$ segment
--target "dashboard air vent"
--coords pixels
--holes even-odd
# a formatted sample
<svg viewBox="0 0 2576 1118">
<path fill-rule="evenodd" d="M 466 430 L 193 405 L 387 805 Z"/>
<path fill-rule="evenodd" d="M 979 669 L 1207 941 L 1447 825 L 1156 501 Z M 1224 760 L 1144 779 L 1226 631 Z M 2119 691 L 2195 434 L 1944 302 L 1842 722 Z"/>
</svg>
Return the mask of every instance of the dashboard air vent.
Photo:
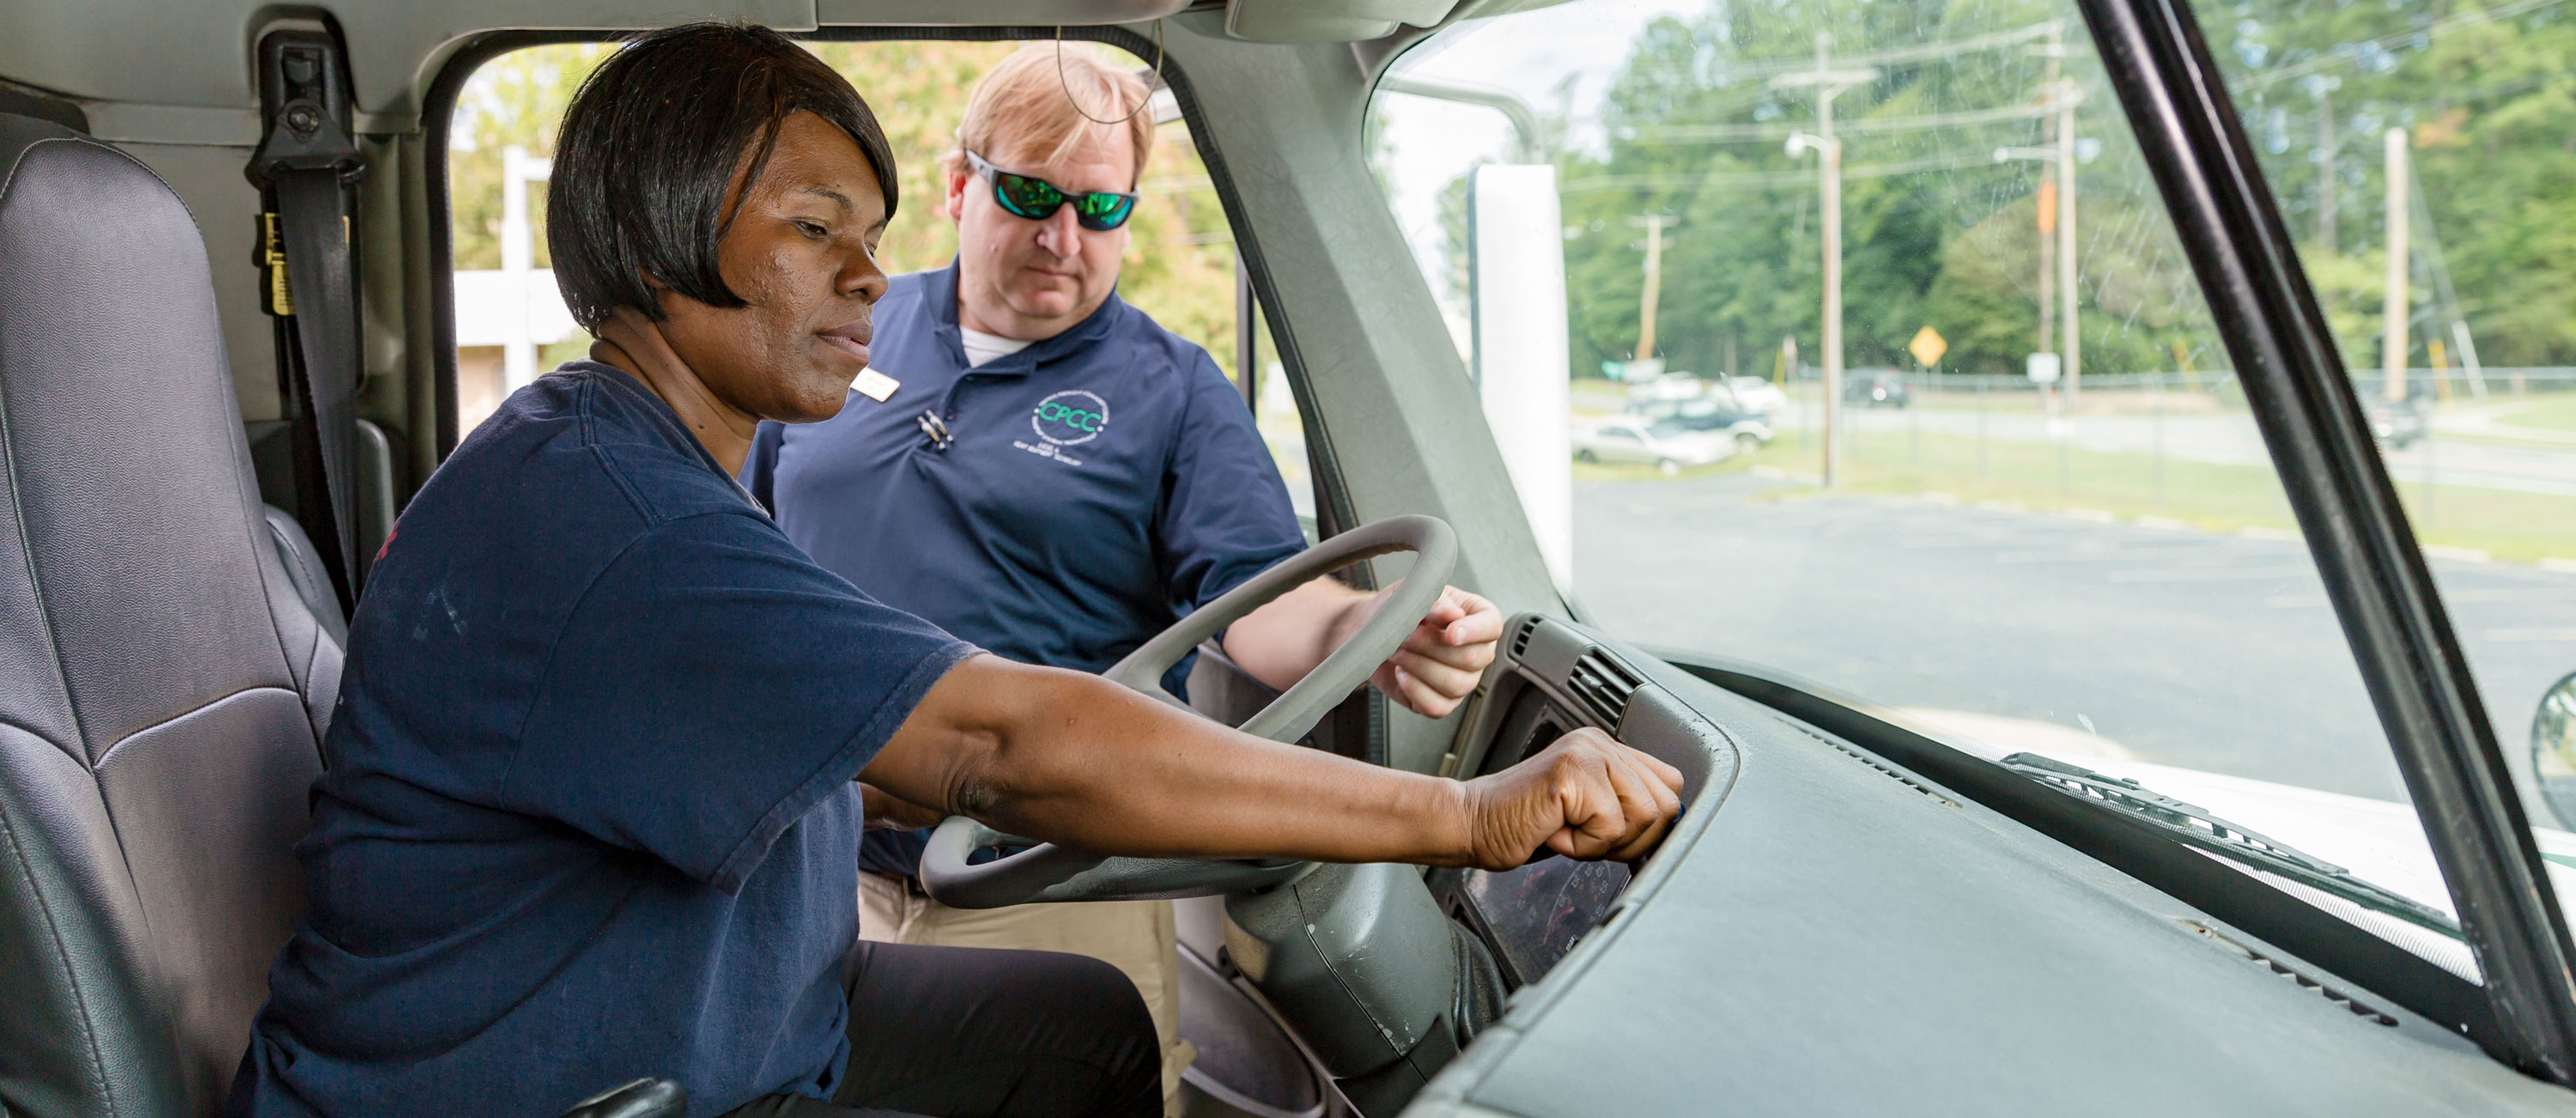
<svg viewBox="0 0 2576 1118">
<path fill-rule="evenodd" d="M 1613 728 L 1618 726 L 1629 698 L 1642 682 L 1631 670 L 1597 648 L 1585 652 L 1578 658 L 1567 680 L 1567 691 L 1592 708 L 1604 727 Z"/>
<path fill-rule="evenodd" d="M 1524 621 L 1513 637 L 1510 644 L 1510 655 L 1517 662 L 1526 652 L 1540 620 L 1534 617 Z"/>
<path fill-rule="evenodd" d="M 2197 920 L 2177 919 L 2179 926 L 2218 945 L 2323 998 L 2362 1019 L 2379 1025 L 2393 1027 L 2400 1023 L 2394 1016 L 2300 971 L 2294 967 Z"/>
<path fill-rule="evenodd" d="M 1904 771 L 1892 767 L 1858 750 L 1806 727 L 1798 726 L 1799 730 L 1850 758 L 1947 807 L 1958 808 L 1958 803 L 1916 779 Z"/>
</svg>

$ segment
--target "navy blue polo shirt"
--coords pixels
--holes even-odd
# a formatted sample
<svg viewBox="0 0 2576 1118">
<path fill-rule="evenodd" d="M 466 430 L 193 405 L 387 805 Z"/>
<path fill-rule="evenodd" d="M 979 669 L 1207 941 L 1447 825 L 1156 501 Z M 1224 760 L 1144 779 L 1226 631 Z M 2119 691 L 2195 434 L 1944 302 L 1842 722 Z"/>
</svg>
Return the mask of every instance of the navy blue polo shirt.
<svg viewBox="0 0 2576 1118">
<path fill-rule="evenodd" d="M 1283 481 L 1241 397 L 1202 348 L 1166 330 L 1113 294 L 1090 316 L 1062 334 L 970 369 L 958 331 L 956 266 L 895 277 L 876 307 L 871 367 L 899 385 L 881 402 L 854 390 L 838 417 L 809 425 L 762 424 L 744 473 L 747 487 L 776 513 L 780 527 L 817 562 L 880 599 L 1010 660 L 1100 672 L 1184 615 L 1303 548 L 1304 542 Z M 917 864 L 921 835 L 876 831 L 867 836 L 865 867 L 906 874 Z M 944 444 L 921 429 L 923 412 L 936 413 L 949 436 Z"/>
<path fill-rule="evenodd" d="M 276 964 L 231 1101 L 235 1115 L 545 1115 L 641 1075 L 681 1080 L 697 1114 L 718 1113 L 770 1092 L 828 1097 L 848 1061 L 844 969 L 855 940 L 856 855 L 864 814 L 853 780 L 932 684 L 973 647 L 867 596 L 809 560 L 720 468 L 663 402 L 622 371 L 580 360 L 517 392 L 448 459 L 406 509 L 358 608 L 309 835 L 296 846 L 310 907 Z"/>
</svg>

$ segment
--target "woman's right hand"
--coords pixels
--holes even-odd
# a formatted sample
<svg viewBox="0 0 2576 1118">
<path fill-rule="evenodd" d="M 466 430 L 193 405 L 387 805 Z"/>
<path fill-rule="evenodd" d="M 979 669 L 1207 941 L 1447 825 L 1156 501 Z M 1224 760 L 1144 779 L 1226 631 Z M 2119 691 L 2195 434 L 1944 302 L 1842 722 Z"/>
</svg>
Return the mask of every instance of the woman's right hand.
<svg viewBox="0 0 2576 1118">
<path fill-rule="evenodd" d="M 1540 752 L 1503 771 L 1466 782 L 1471 864 L 1487 870 L 1508 870 L 1550 852 L 1581 860 L 1612 859 L 1634 863 L 1651 854 L 1679 813 L 1684 777 L 1674 766 L 1620 743 L 1601 730 L 1586 728 L 1566 734 Z"/>
</svg>

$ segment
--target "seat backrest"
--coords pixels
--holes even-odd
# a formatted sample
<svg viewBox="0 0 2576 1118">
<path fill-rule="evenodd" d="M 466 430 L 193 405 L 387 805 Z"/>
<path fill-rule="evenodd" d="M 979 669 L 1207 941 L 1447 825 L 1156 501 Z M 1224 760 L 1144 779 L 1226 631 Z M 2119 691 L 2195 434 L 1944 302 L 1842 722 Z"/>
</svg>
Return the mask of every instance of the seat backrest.
<svg viewBox="0 0 2576 1118">
<path fill-rule="evenodd" d="M 261 514 L 226 364 L 203 240 L 179 198 L 148 169 L 119 150 L 50 124 L 0 114 L 0 1111 L 10 1115 L 203 1115 L 217 1111 L 266 991 L 266 971 L 302 909 L 302 886 L 290 849 L 307 827 L 307 792 L 322 766 L 318 742 L 339 682 L 340 646 L 299 599 Z"/>
</svg>

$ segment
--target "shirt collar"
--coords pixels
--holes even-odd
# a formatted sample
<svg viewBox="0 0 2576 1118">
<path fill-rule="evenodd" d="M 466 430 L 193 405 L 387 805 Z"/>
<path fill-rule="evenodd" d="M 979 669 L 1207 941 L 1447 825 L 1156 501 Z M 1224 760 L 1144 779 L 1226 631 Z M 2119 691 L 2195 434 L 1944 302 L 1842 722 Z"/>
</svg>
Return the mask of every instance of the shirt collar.
<svg viewBox="0 0 2576 1118">
<path fill-rule="evenodd" d="M 606 363 L 585 357 L 565 364 L 566 370 L 577 369 L 592 376 L 594 384 L 605 384 L 654 416 L 664 441 L 682 454 L 690 456 L 710 472 L 725 479 L 747 504 L 767 518 L 768 510 L 735 477 L 729 475 L 668 403 L 637 377 Z"/>
<path fill-rule="evenodd" d="M 1042 339 L 1015 354 L 1005 355 L 971 371 L 980 374 L 1032 372 L 1040 363 L 1055 360 L 1101 340 L 1109 334 L 1124 312 L 1125 304 L 1114 288 L 1098 308 L 1076 325 L 1051 338 Z M 959 264 L 954 258 L 948 266 L 925 276 L 924 295 L 942 348 L 960 370 L 968 369 L 958 317 Z"/>
</svg>

